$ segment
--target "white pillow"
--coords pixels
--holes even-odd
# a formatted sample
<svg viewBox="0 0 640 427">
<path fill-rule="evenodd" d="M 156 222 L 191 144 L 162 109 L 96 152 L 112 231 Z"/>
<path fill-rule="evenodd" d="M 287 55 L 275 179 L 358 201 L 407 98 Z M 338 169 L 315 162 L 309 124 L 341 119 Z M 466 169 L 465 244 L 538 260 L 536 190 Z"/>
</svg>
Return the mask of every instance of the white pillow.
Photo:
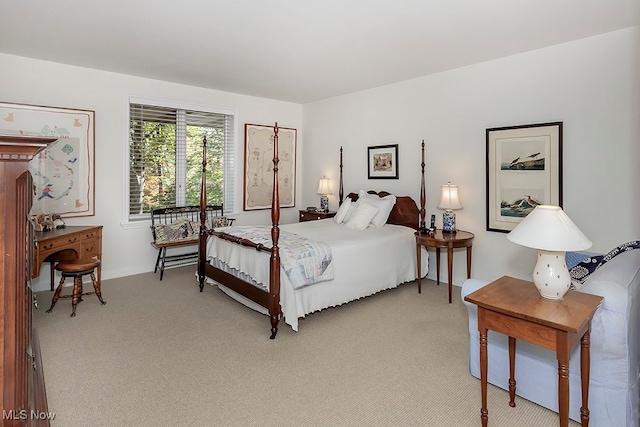
<svg viewBox="0 0 640 427">
<path fill-rule="evenodd" d="M 352 218 L 356 211 L 358 207 L 359 206 L 357 201 L 353 201 L 352 199 L 348 198 L 351 202 L 351 206 L 350 206 L 349 210 L 343 219 L 343 223 L 345 224 Z"/>
<path fill-rule="evenodd" d="M 378 212 L 371 222 L 374 227 L 379 228 L 383 226 L 386 222 L 392 209 L 396 202 L 396 195 L 388 195 L 382 198 L 374 194 L 369 194 L 363 190 L 360 190 L 359 195 L 359 200 L 362 199 L 373 206 L 378 208 Z"/>
<path fill-rule="evenodd" d="M 335 222 L 339 224 L 343 223 L 349 212 L 351 207 L 352 207 L 352 201 L 350 198 L 346 198 L 340 206 L 334 218 Z"/>
<path fill-rule="evenodd" d="M 375 207 L 363 201 L 359 202 L 357 208 L 352 216 L 345 225 L 350 228 L 361 230 L 366 229 L 369 225 L 372 219 L 378 212 L 378 208 Z"/>
</svg>

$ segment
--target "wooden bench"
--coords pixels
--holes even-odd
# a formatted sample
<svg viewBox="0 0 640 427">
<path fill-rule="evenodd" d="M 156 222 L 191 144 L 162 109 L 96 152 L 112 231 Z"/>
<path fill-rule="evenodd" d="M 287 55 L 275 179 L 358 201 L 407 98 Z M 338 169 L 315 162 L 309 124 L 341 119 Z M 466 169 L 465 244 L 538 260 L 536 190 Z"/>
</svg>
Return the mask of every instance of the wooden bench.
<svg viewBox="0 0 640 427">
<path fill-rule="evenodd" d="M 197 263 L 198 251 L 181 252 L 173 255 L 167 255 L 167 250 L 193 246 L 197 247 L 199 237 L 200 217 L 200 206 L 188 206 L 184 207 L 170 207 L 151 210 L 151 227 L 153 238 L 151 244 L 158 252 L 154 273 L 160 270 L 160 280 L 162 280 L 165 269 L 173 268 Z M 235 219 L 226 218 L 223 214 L 223 205 L 210 205 L 206 207 L 207 219 L 207 224 L 212 227 L 231 225 Z"/>
</svg>

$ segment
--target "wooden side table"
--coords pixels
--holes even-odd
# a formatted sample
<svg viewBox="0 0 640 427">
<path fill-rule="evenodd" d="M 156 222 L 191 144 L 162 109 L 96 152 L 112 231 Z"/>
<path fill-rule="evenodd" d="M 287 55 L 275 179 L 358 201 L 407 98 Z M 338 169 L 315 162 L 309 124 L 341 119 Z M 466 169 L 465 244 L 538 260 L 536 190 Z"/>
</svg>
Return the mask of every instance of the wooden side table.
<svg viewBox="0 0 640 427">
<path fill-rule="evenodd" d="M 467 278 L 470 278 L 472 255 L 472 243 L 474 238 L 474 234 L 469 232 L 459 230 L 455 233 L 444 233 L 439 229 L 432 233 L 426 234 L 415 232 L 416 240 L 417 268 L 418 270 L 418 290 L 421 294 L 421 246 L 436 248 L 437 280 L 438 286 L 440 282 L 440 248 L 447 248 L 448 274 L 448 281 L 449 303 L 452 303 L 452 281 L 453 259 L 453 249 L 467 247 Z"/>
<path fill-rule="evenodd" d="M 299 210 L 299 222 L 311 221 L 329 218 L 331 218 L 335 216 L 337 212 L 336 211 L 322 212 L 313 212 L 305 210 Z"/>
<path fill-rule="evenodd" d="M 566 427 L 569 423 L 569 360 L 572 349 L 580 342 L 581 346 L 580 356 L 582 393 L 581 424 L 587 427 L 589 422 L 588 395 L 590 368 L 590 326 L 594 313 L 603 301 L 602 297 L 570 290 L 561 301 L 542 298 L 532 282 L 504 276 L 499 279 L 466 296 L 465 300 L 478 305 L 478 325 L 480 344 L 480 365 L 482 404 L 481 411 L 482 426 L 486 427 L 488 422 L 487 397 L 487 335 L 489 329 L 508 335 L 509 351 L 509 382 L 510 406 L 515 407 L 516 382 L 515 377 L 515 357 L 516 339 L 521 339 L 556 352 L 558 363 L 558 392 L 560 427 Z"/>
</svg>

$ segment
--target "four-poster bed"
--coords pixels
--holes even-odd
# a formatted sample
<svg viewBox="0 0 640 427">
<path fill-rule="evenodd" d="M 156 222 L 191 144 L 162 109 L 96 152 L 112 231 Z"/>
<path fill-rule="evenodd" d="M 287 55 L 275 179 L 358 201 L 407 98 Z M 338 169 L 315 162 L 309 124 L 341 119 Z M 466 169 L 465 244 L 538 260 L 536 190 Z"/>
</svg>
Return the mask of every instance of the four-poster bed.
<svg viewBox="0 0 640 427">
<path fill-rule="evenodd" d="M 299 319 L 312 312 L 358 299 L 415 279 L 417 275 L 414 233 L 424 221 L 424 194 L 421 195 L 422 210 L 418 209 L 414 200 L 406 196 L 394 196 L 386 192 L 370 192 L 349 193 L 343 207 L 342 147 L 340 151 L 340 182 L 339 195 L 341 208 L 346 212 L 347 204 L 355 206 L 358 199 L 364 199 L 360 205 L 388 203 L 389 209 L 383 223 L 368 228 L 364 231 L 347 226 L 330 219 L 279 226 L 280 210 L 278 192 L 278 123 L 274 127 L 273 154 L 273 188 L 271 212 L 272 227 L 227 227 L 209 230 L 206 226 L 206 212 L 202 209 L 199 245 L 198 278 L 201 292 L 207 278 L 217 282 L 219 288 L 235 299 L 270 316 L 272 339 L 276 337 L 280 317 L 296 331 Z M 312 267 L 293 264 L 291 246 L 305 245 L 304 263 L 310 263 L 308 253 L 320 254 L 320 262 Z M 203 149 L 203 169 L 200 204 L 206 208 L 206 138 Z M 319 277 L 304 277 L 308 282 L 300 284 L 295 276 L 303 269 L 305 274 L 314 268 L 322 270 Z M 422 270 L 426 272 L 428 256 L 424 256 Z M 424 171 L 423 167 L 421 192 L 424 193 Z M 424 164 L 424 142 L 422 152 Z"/>
</svg>

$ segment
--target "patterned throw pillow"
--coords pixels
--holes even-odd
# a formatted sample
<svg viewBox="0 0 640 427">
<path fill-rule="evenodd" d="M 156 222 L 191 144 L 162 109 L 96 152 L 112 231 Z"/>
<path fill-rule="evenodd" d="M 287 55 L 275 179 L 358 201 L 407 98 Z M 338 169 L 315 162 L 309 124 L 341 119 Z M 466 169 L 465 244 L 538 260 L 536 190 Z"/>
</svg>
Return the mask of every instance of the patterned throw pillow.
<svg viewBox="0 0 640 427">
<path fill-rule="evenodd" d="M 584 260 L 580 262 L 572 268 L 570 270 L 571 283 L 570 288 L 577 291 L 584 282 L 588 276 L 596 270 L 599 266 L 605 255 L 598 255 L 596 256 L 589 257 Z"/>
<path fill-rule="evenodd" d="M 566 252 L 565 260 L 567 268 L 570 270 L 581 262 L 585 261 L 586 259 L 597 254 L 593 253 L 579 252 L 574 251 Z"/>
<path fill-rule="evenodd" d="M 221 227 L 225 227 L 229 225 L 228 217 L 224 216 L 213 216 L 211 220 L 211 226 L 213 229 Z"/>
<path fill-rule="evenodd" d="M 189 221 L 190 231 L 190 238 L 196 238 L 199 236 L 200 228 L 200 222 L 194 221 Z"/>
<path fill-rule="evenodd" d="M 570 274 L 572 283 L 570 288 L 577 290 L 593 272 L 612 259 L 616 256 L 629 250 L 640 249 L 640 240 L 634 240 L 618 246 L 604 255 L 593 256 L 581 262 L 574 267 L 570 269 Z"/>
<path fill-rule="evenodd" d="M 194 232 L 191 222 L 187 219 L 179 219 L 170 224 L 160 224 L 155 226 L 155 230 L 156 242 L 157 244 L 173 242 L 183 240 L 191 240 L 197 238 L 198 232 Z"/>
</svg>

